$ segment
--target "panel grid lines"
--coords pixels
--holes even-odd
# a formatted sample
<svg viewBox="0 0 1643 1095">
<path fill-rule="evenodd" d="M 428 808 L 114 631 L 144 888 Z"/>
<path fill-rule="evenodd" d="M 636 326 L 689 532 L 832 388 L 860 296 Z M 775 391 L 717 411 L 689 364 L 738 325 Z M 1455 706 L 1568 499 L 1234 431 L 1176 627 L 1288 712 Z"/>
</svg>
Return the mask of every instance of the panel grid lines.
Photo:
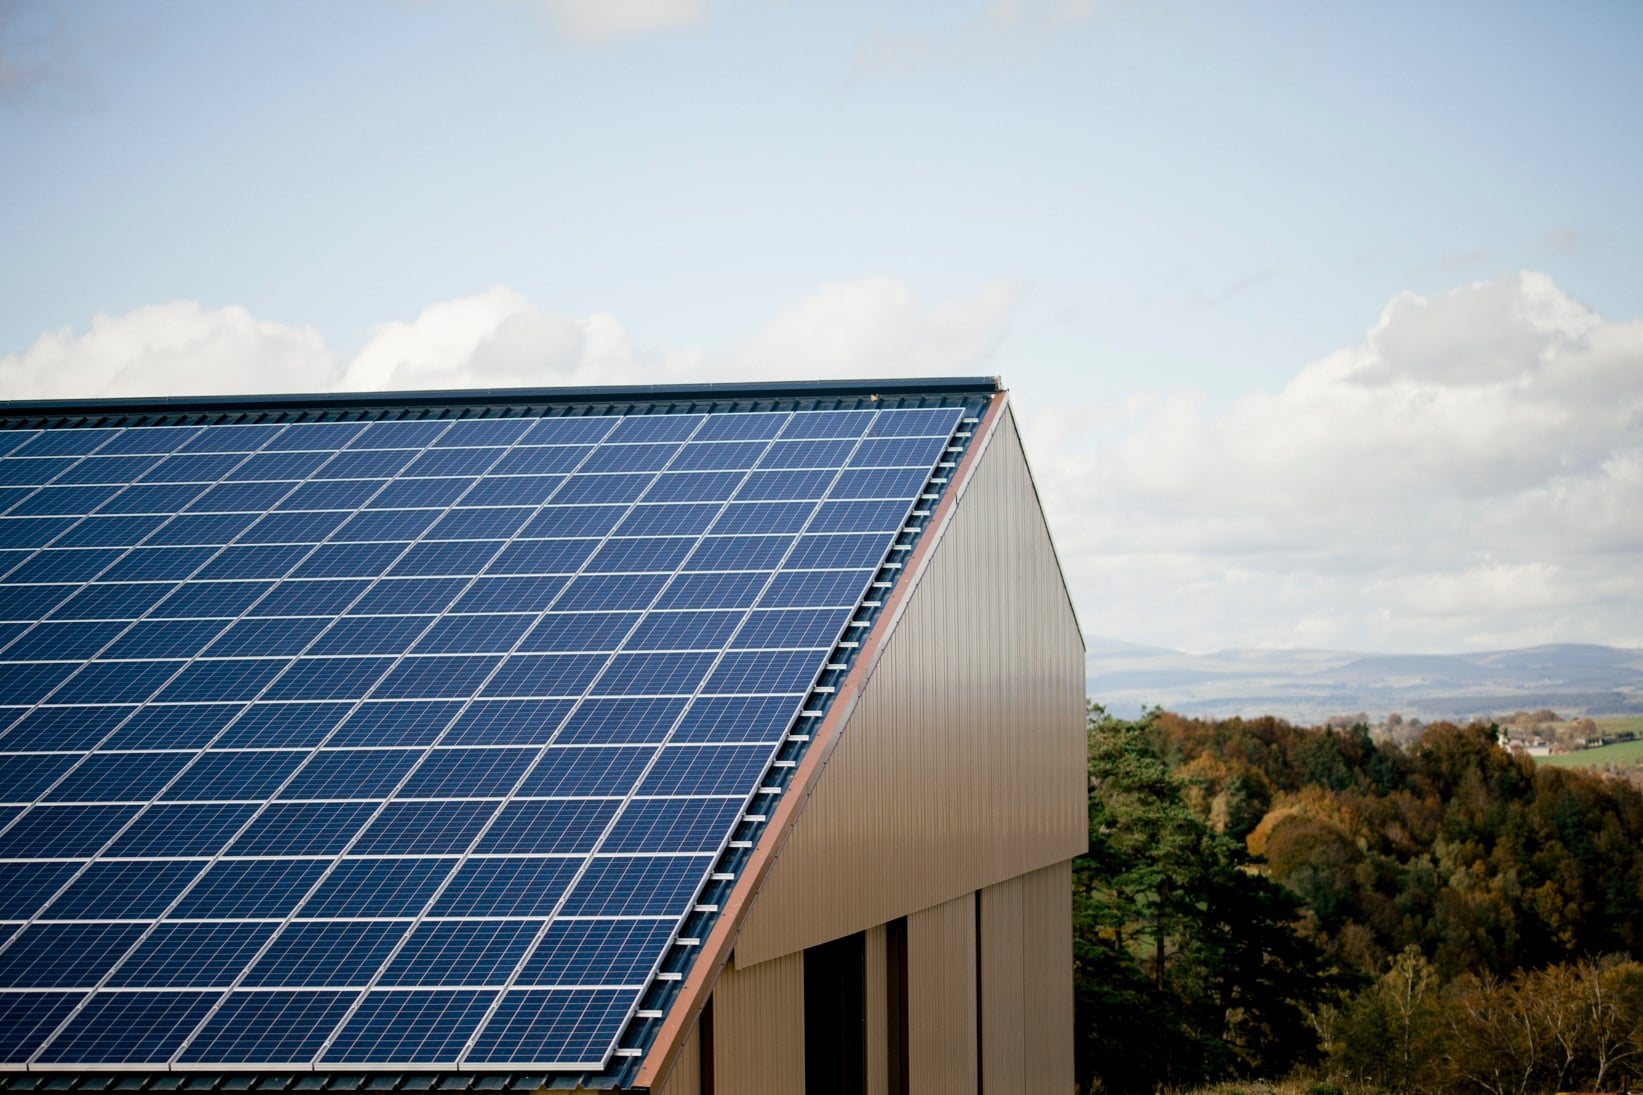
<svg viewBox="0 0 1643 1095">
<path fill-rule="evenodd" d="M 633 799 L 631 794 L 620 811 L 612 817 L 596 842 L 588 859 L 578 873 L 578 879 L 587 869 L 587 865 L 603 850 L 605 843 L 632 804 Z M 470 1038 L 457 1062 L 460 1067 L 466 1065 L 478 1041 L 503 1001 L 503 994 L 498 994 L 484 1020 Z M 545 924 L 515 968 L 507 983 L 507 988 L 512 988 L 536 951 L 542 946 L 549 926 Z M 731 827 L 725 827 L 716 845 L 711 849 L 715 858 L 723 851 L 725 844 L 731 839 Z M 646 766 L 644 774 L 634 785 L 635 793 L 662 753 L 659 749 Z M 665 955 L 657 953 L 644 979 L 647 983 L 660 965 Z M 752 799 L 756 793 L 756 789 L 749 789 L 741 799 L 741 806 L 745 807 Z M 677 726 L 677 721 L 668 730 L 663 740 L 664 746 L 671 741 L 673 733 Z M 800 535 L 813 521 L 816 510 L 812 509 L 811 513 L 805 519 Z M 791 555 L 798 542 L 796 536 L 789 544 L 784 559 Z M 715 667 L 725 657 L 725 648 L 720 648 L 716 655 L 714 663 Z M 624 1021 L 637 1009 L 639 999 L 635 998 Z M 569 890 L 554 909 L 556 914 L 562 910 Z M 603 1067 L 610 1051 L 614 1049 L 614 1043 L 599 1061 L 599 1067 Z M 681 908 L 678 920 L 682 922 L 688 910 Z M 818 664 L 812 674 L 811 680 L 822 671 Z M 771 570 L 770 578 L 766 579 L 765 585 L 774 580 L 775 570 Z M 711 678 L 705 675 L 701 678 L 703 686 Z M 805 688 L 800 691 L 807 692 L 810 684 L 806 683 Z M 527 1067 L 531 1062 L 519 1062 Z M 504 1057 L 502 1063 L 511 1063 Z M 750 606 L 746 611 L 750 614 L 752 610 Z M 859 437 L 856 443 L 859 447 L 860 441 Z M 827 496 L 824 491 L 820 497 Z M 822 504 L 818 500 L 817 508 Z M 756 597 L 752 603 L 757 603 Z"/>
<path fill-rule="evenodd" d="M 184 1056 L 192 1043 L 202 1032 L 235 990 L 240 989 L 247 975 L 266 954 L 281 932 L 290 924 L 296 922 L 296 911 L 303 907 L 325 883 L 339 864 L 343 862 L 348 850 L 355 846 L 374 821 L 379 818 L 394 796 L 391 794 L 384 796 L 378 807 L 368 820 L 356 830 L 353 837 L 342 850 L 338 858 L 329 862 L 326 869 L 313 881 L 308 890 L 293 907 L 292 911 L 264 944 L 257 954 L 247 964 L 207 1014 L 203 1016 L 192 1032 L 179 1044 L 168 1063 L 173 1065 Z M 411 778 L 412 772 L 421 759 L 409 766 L 402 775 L 395 791 Z M 401 556 L 410 552 L 415 543 L 424 541 L 415 540 L 401 552 Z M 504 458 L 504 454 L 498 454 L 492 463 L 498 463 Z M 325 740 L 329 741 L 336 732 L 334 727 Z M 298 778 L 295 770 L 286 783 Z M 354 603 L 366 596 L 366 591 L 362 591 Z M 499 554 L 505 548 L 505 544 L 496 549 L 495 554 Z M 468 580 L 469 587 L 477 580 L 477 576 Z M 316 747 L 313 755 L 319 754 L 320 748 Z M 616 425 L 613 421 L 610 428 L 614 429 Z M 430 622 L 426 627 L 431 628 L 434 624 Z M 440 730 L 441 738 L 446 730 Z M 355 704 L 356 709 L 362 701 Z M 295 802 L 301 800 L 289 800 Z"/>
<path fill-rule="evenodd" d="M 0 480 L 28 483 L 0 512 L 0 622 L 0 742 L 0 992 L 54 1000 L 39 1036 L 18 1048 L 41 1067 L 425 1067 L 586 1069 L 603 1067 L 664 962 L 711 869 L 767 787 L 765 773 L 947 445 L 960 408 L 850 407 L 558 418 L 451 418 L 43 431 L 0 454 Z M 126 1035 L 138 1014 L 171 1008 L 163 1031 Z M 84 937 L 74 964 L 51 941 Z"/>
<path fill-rule="evenodd" d="M 483 842 L 509 802 L 516 801 L 516 792 L 529 778 L 531 773 L 554 742 L 554 736 L 550 736 L 545 744 L 538 750 L 536 755 L 519 774 L 514 784 L 501 799 L 502 804 L 479 829 L 472 837 L 455 867 L 444 878 L 418 912 L 415 923 L 420 924 L 428 918 L 429 911 L 436 906 L 465 860 Z M 367 995 L 397 958 L 412 936 L 409 930 L 399 941 L 377 969 L 370 980 L 350 1007 L 339 1019 L 336 1025 L 315 1054 L 315 1060 L 322 1059 L 335 1043 L 348 1023 L 367 999 Z M 538 621 L 549 612 L 563 594 L 563 589 L 538 615 Z M 591 690 L 598 673 L 588 681 L 586 690 L 576 700 L 580 704 Z M 509 653 L 515 652 L 524 639 L 523 634 L 515 639 Z M 588 561 L 595 553 L 590 553 L 583 561 L 579 575 L 585 572 Z M 483 1027 L 492 1009 L 488 1009 L 475 1030 Z M 614 650 L 605 661 L 606 668 L 616 656 Z M 598 446 L 590 450 L 584 460 L 591 459 Z M 600 543 L 608 542 L 611 538 L 608 533 Z M 501 669 L 499 664 L 493 674 Z M 569 588 L 568 582 L 564 588 Z"/>
<path fill-rule="evenodd" d="M 112 738 L 119 730 L 121 725 L 123 725 L 123 719 L 121 723 L 116 723 L 102 739 L 98 741 L 97 745 L 92 749 L 85 752 L 80 758 L 80 763 L 84 763 L 92 757 L 102 745 Z M 51 786 L 44 789 L 34 801 L 33 805 L 37 805 L 45 800 L 50 793 L 52 789 L 59 785 L 62 781 L 68 779 L 75 767 L 80 766 L 76 764 L 69 769 L 64 771 L 60 776 Z M 64 681 L 47 693 L 47 695 L 34 705 L 34 709 L 37 709 L 44 704 L 46 699 L 63 687 L 74 675 L 72 672 Z M 100 653 L 102 649 L 106 649 L 118 641 L 119 637 L 127 632 L 140 621 L 133 620 L 131 624 L 121 630 L 120 634 L 113 637 L 97 652 Z M 4 942 L 0 942 L 0 952 L 2 952 L 21 934 L 22 928 L 10 938 L 7 938 Z M 19 814 L 17 818 L 13 819 L 12 822 L 0 827 L 0 837 L 4 836 L 11 826 L 21 819 L 23 815 Z M 121 832 L 132 823 L 136 821 L 136 813 L 133 813 L 127 827 L 122 827 Z M 73 883 L 74 879 L 70 878 L 64 882 L 64 888 Z M 186 666 L 186 664 L 178 666 L 177 673 L 181 673 Z M 114 840 L 118 839 L 118 833 L 111 837 L 109 843 L 112 844 Z M 208 564 L 209 560 L 201 563 L 198 569 L 202 569 Z M 164 528 L 164 524 L 168 523 L 172 518 L 168 518 L 159 526 Z M 84 588 L 87 585 L 89 585 L 91 580 L 86 581 L 88 582 L 82 583 L 80 588 Z M 210 488 L 210 483 L 202 488 L 201 493 Z M 164 685 L 162 684 L 155 689 L 156 694 Z M 90 660 L 85 662 L 81 663 L 82 666 L 91 664 Z M 248 453 L 244 459 L 250 459 L 252 454 Z M 16 721 L 22 721 L 20 720 L 27 715 L 19 717 Z M 3 746 L 3 739 L 0 739 L 0 746 Z M 89 459 L 89 456 L 81 458 L 83 459 Z M 222 549 L 218 550 L 226 550 L 226 545 Z M 91 657 L 96 658 L 95 653 Z M 69 530 L 65 529 L 64 534 Z"/>
<path fill-rule="evenodd" d="M 61 1023 L 41 1042 L 39 1047 L 30 1059 L 30 1064 L 39 1059 L 41 1055 L 49 1048 L 53 1040 L 64 1031 L 80 1013 L 88 1003 L 92 1000 L 97 989 L 102 988 L 107 982 L 118 970 L 121 964 L 137 949 L 154 929 L 157 929 L 160 923 L 159 919 L 155 919 L 152 923 L 150 930 L 146 932 L 140 937 L 132 941 L 130 947 L 125 954 L 112 965 L 102 979 L 82 1001 L 64 1017 Z M 163 788 L 142 808 L 134 812 L 125 825 L 113 836 L 109 840 L 99 851 L 105 850 L 113 846 L 132 826 L 136 825 L 139 818 L 144 810 L 152 807 L 159 802 L 160 798 L 163 793 Z M 232 835 L 224 846 L 230 846 L 233 840 L 237 838 L 255 819 L 255 814 L 244 818 L 244 824 Z M 222 734 L 227 732 L 228 727 L 232 725 L 232 720 L 212 739 L 212 744 L 221 738 Z M 75 882 L 83 871 L 66 881 L 62 889 L 65 890 Z M 282 497 L 295 492 L 301 486 L 300 482 L 292 486 Z M 179 675 L 186 669 L 186 665 L 194 663 L 192 658 L 188 662 L 178 668 L 177 672 L 174 676 Z M 9 945 L 22 935 L 22 930 L 21 930 L 8 941 L 6 945 Z M 182 777 L 182 771 L 180 770 L 167 785 Z M 102 739 L 106 742 L 114 733 L 118 731 L 119 727 L 115 727 L 108 737 Z M 264 692 L 267 688 L 272 687 L 273 681 L 271 680 L 264 685 Z M 187 891 L 186 887 L 178 896 L 176 900 L 180 901 L 182 897 Z M 295 562 L 294 561 L 291 565 L 291 570 L 301 563 Z M 94 751 L 86 754 L 87 758 L 93 755 Z M 244 459 L 249 460 L 252 454 L 248 454 Z M 161 689 L 156 689 L 156 695 L 163 689 L 163 685 Z M 317 550 L 319 546 L 317 543 L 312 550 Z M 91 866 L 91 861 L 88 861 L 87 867 Z M 0 951 L 4 950 L 4 946 L 0 946 Z M 386 484 L 385 482 L 382 489 L 386 489 Z M 201 569 L 203 569 L 206 564 L 202 564 Z M 98 858 L 94 855 L 92 861 Z M 174 900 L 172 907 L 177 903 Z M 62 891 L 56 896 L 60 897 Z M 227 550 L 226 546 L 221 550 Z M 136 626 L 134 621 L 132 626 Z M 241 616 L 243 619 L 243 610 Z M 199 876 L 196 876 L 196 882 Z M 270 441 L 274 438 L 270 437 Z M 243 459 L 240 463 L 244 463 Z M 305 482 L 310 480 L 302 480 Z M 203 752 L 199 754 L 203 756 Z"/>
</svg>

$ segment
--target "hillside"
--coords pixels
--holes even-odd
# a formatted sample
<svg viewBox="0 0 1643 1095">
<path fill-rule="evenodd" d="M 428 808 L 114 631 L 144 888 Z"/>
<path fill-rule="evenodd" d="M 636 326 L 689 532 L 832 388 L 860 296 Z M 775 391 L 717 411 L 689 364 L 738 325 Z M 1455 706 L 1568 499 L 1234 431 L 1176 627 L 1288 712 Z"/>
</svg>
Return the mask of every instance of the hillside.
<svg viewBox="0 0 1643 1095">
<path fill-rule="evenodd" d="M 1232 649 L 1201 656 L 1092 636 L 1087 638 L 1086 675 L 1089 694 L 1115 713 L 1131 714 L 1154 705 L 1193 716 L 1271 715 L 1305 723 L 1361 711 L 1377 719 L 1391 712 L 1426 718 L 1464 719 L 1524 708 L 1548 707 L 1566 714 L 1643 714 L 1643 650 L 1584 644 L 1554 644 L 1521 649 L 1454 655 L 1382 655 L 1347 651 Z"/>
</svg>

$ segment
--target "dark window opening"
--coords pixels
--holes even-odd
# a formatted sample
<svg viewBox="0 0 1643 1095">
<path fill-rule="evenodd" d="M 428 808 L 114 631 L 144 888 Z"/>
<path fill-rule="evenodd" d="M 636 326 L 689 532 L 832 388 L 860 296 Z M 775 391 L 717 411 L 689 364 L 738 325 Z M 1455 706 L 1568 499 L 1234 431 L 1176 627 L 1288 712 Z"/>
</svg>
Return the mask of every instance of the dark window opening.
<svg viewBox="0 0 1643 1095">
<path fill-rule="evenodd" d="M 715 1071 L 714 1002 L 710 995 L 704 1006 L 698 1021 L 699 1053 L 699 1095 L 714 1095 L 716 1082 Z"/>
<path fill-rule="evenodd" d="M 910 1089 L 908 1039 L 908 970 L 907 919 L 903 917 L 890 921 L 886 926 L 886 969 L 887 1051 L 889 1070 L 888 1090 L 893 1095 L 908 1095 Z"/>
<path fill-rule="evenodd" d="M 843 1092 L 857 1092 L 865 1089 L 865 934 L 859 933 L 805 950 L 804 957 L 804 992 L 806 1091 L 809 1095 L 832 1095 Z"/>
</svg>

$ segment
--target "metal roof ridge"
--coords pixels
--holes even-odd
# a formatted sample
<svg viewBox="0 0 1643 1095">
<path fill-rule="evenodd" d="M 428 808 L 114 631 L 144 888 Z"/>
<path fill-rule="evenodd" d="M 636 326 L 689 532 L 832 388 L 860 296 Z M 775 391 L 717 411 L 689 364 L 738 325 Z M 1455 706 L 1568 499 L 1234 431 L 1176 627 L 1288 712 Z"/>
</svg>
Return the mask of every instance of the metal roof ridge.
<svg viewBox="0 0 1643 1095">
<path fill-rule="evenodd" d="M 1002 380 L 996 376 L 740 382 L 562 387 L 490 388 L 369 392 L 285 393 L 247 395 L 154 396 L 28 400 L 0 400 L 0 414 L 91 413 L 124 409 L 173 410 L 260 410 L 306 407 L 334 407 L 338 408 L 601 402 L 739 398 L 951 394 L 1002 391 Z"/>
</svg>

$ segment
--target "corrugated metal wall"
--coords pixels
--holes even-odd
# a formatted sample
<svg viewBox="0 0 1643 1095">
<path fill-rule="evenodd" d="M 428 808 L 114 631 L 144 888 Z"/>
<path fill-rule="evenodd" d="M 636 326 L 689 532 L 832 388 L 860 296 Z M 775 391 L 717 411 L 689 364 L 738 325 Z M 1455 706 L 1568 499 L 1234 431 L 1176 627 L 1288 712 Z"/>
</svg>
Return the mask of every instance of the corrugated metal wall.
<svg viewBox="0 0 1643 1095">
<path fill-rule="evenodd" d="M 1074 1089 L 1070 864 L 1062 862 L 916 913 L 907 918 L 907 1000 L 909 1092 L 977 1092 L 994 1095 L 1025 1092 L 1070 1094 Z M 727 968 L 714 994 L 715 1094 L 748 1092 L 803 1093 L 803 953 L 744 968 Z M 866 932 L 866 1093 L 892 1095 L 889 1026 L 893 1009 L 886 995 L 890 960 L 883 926 Z M 689 1043 L 674 1074 L 699 1068 Z M 664 1095 L 684 1095 L 699 1090 L 671 1078 Z"/>
<path fill-rule="evenodd" d="M 909 916 L 907 942 L 908 985 L 909 1095 L 948 1095 L 977 1091 L 975 904 L 973 895 L 967 895 Z"/>
<path fill-rule="evenodd" d="M 1073 954 L 1070 862 L 1061 862 L 1027 876 L 1021 880 L 1023 923 L 1026 931 L 1024 953 L 1024 1017 L 1026 1080 L 1019 1090 L 1041 1092 L 1072 1092 L 1075 1088 L 1073 1001 Z"/>
<path fill-rule="evenodd" d="M 713 1017 L 714 1095 L 772 1095 L 776 1093 L 803 1093 L 805 1085 L 804 1056 L 805 1043 L 803 954 L 796 953 L 744 968 L 734 960 L 723 969 L 712 996 Z"/>
<path fill-rule="evenodd" d="M 1024 996 L 1026 989 L 1024 970 L 1026 935 L 1022 905 L 1022 879 L 1016 878 L 989 887 L 979 893 L 978 923 L 980 968 L 981 1059 L 984 1092 L 1026 1091 L 1025 1074 Z"/>
<path fill-rule="evenodd" d="M 865 1027 L 866 1095 L 891 1095 L 889 1084 L 889 1031 L 890 1011 L 888 997 L 888 958 L 885 927 L 881 925 L 866 931 L 864 943 L 865 987 L 864 1016 Z"/>
<path fill-rule="evenodd" d="M 1007 409 L 862 693 L 862 697 L 736 940 L 736 954 L 749 965 L 861 930 L 1077 855 L 1086 841 L 1083 647 L 1012 420 Z"/>
<path fill-rule="evenodd" d="M 1070 1092 L 1074 1089 L 1071 894 L 1070 863 L 1061 863 L 985 889 L 980 896 L 980 935 L 982 1066 L 984 1092 Z"/>
</svg>

